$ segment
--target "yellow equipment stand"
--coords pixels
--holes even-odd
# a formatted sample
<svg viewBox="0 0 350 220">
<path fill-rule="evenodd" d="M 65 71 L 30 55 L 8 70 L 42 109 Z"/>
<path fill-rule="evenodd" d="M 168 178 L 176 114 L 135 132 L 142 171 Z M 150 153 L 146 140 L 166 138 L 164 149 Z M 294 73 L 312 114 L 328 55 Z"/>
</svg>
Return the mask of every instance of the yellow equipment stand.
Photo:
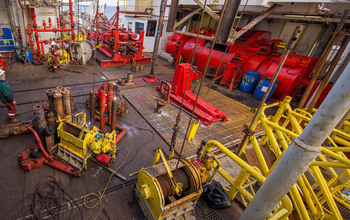
<svg viewBox="0 0 350 220">
<path fill-rule="evenodd" d="M 94 126 L 90 129 L 86 123 L 86 115 L 84 111 L 80 113 L 66 116 L 63 120 L 59 119 L 60 124 L 57 129 L 58 137 L 60 138 L 60 142 L 58 145 L 58 155 L 64 159 L 71 164 L 81 169 L 83 168 L 87 169 L 87 159 L 95 153 L 96 154 L 105 153 L 109 152 L 112 156 L 113 163 L 114 162 L 117 149 L 116 146 L 116 130 L 111 133 L 104 133 L 98 128 Z"/>
</svg>

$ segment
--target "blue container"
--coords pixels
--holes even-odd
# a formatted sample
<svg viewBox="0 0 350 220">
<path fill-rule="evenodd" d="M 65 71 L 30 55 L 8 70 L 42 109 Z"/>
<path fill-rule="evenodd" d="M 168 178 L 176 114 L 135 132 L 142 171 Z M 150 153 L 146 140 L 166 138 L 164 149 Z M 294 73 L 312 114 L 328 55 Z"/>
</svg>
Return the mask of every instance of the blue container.
<svg viewBox="0 0 350 220">
<path fill-rule="evenodd" d="M 25 50 L 24 49 L 23 54 L 25 60 L 25 63 L 33 63 L 33 56 L 31 50 Z M 26 56 L 27 58 L 26 60 L 25 58 Z"/>
<path fill-rule="evenodd" d="M 16 57 L 15 58 L 17 62 L 21 62 L 22 61 L 20 57 L 20 56 L 22 52 L 22 51 L 21 47 L 17 46 L 14 47 L 14 51 L 16 55 Z"/>
<path fill-rule="evenodd" d="M 256 71 L 253 71 L 247 70 L 240 84 L 239 89 L 244 92 L 253 92 L 256 85 L 260 76 L 260 73 Z"/>
<path fill-rule="evenodd" d="M 253 94 L 253 97 L 259 100 L 262 100 L 269 86 L 272 79 L 271 77 L 263 76 L 255 90 Z M 276 79 L 276 80 L 267 98 L 267 100 L 271 97 L 279 82 L 280 81 Z"/>
</svg>

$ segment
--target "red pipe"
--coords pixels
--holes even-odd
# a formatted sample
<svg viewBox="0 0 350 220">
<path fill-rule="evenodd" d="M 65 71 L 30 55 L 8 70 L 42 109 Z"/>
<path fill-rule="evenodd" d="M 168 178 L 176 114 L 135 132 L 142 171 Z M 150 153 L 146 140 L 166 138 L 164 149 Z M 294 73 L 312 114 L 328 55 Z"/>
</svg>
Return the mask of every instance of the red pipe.
<svg viewBox="0 0 350 220">
<path fill-rule="evenodd" d="M 32 16 L 34 31 L 35 32 L 34 35 L 36 40 L 37 50 L 41 51 L 40 50 L 39 37 L 39 36 L 38 32 L 37 27 L 38 26 L 36 20 L 35 8 L 33 8 L 31 9 L 32 15 Z"/>
<path fill-rule="evenodd" d="M 119 6 L 117 6 L 116 19 L 116 28 L 118 31 L 119 17 Z"/>
<path fill-rule="evenodd" d="M 32 41 L 32 36 L 31 38 L 32 32 L 30 30 L 31 26 L 30 19 L 30 13 L 29 6 L 27 6 L 28 23 L 27 33 L 28 37 L 28 44 L 30 45 L 31 49 L 35 49 L 33 47 L 34 45 Z"/>
<path fill-rule="evenodd" d="M 108 84 L 107 101 L 107 108 L 108 120 L 108 124 L 111 124 L 112 116 L 112 104 L 114 96 L 114 87 L 112 83 L 110 83 Z"/>
<path fill-rule="evenodd" d="M 31 125 L 25 128 L 24 130 L 29 129 L 34 135 L 42 152 L 44 157 L 46 158 L 44 159 L 51 160 L 52 160 L 52 156 L 49 155 L 44 148 L 42 143 L 37 132 L 33 129 L 33 124 L 31 124 Z"/>
<path fill-rule="evenodd" d="M 45 57 L 44 46 L 42 42 L 41 41 L 41 47 L 42 53 Z"/>
<path fill-rule="evenodd" d="M 72 39 L 74 42 L 75 38 L 74 27 L 75 26 L 73 16 L 74 12 L 73 14 L 72 1 L 73 0 L 69 0 L 69 8 L 70 12 L 71 24 Z"/>
<path fill-rule="evenodd" d="M 110 132 L 113 132 L 115 130 L 116 126 L 117 109 L 117 101 L 116 97 L 114 97 L 112 103 L 112 117 L 111 122 L 110 124 L 111 128 Z"/>
<path fill-rule="evenodd" d="M 101 93 L 100 98 L 100 112 L 101 116 L 100 125 L 100 129 L 103 133 L 104 130 L 105 122 L 105 106 L 106 102 L 105 101 L 105 90 L 102 90 L 101 88 L 100 93 Z"/>
<path fill-rule="evenodd" d="M 111 58 L 112 56 L 112 54 L 107 51 L 107 50 L 101 47 L 101 48 L 98 49 L 108 57 Z"/>
<path fill-rule="evenodd" d="M 55 28 L 51 29 L 45 28 L 47 29 L 43 28 L 45 29 L 41 29 L 31 30 L 31 31 L 46 32 L 63 32 L 72 31 L 72 29 L 57 29 Z"/>
<path fill-rule="evenodd" d="M 116 145 L 121 139 L 128 131 L 129 130 L 115 123 L 115 125 L 114 125 L 116 130 L 120 132 L 120 133 L 116 135 L 116 143 L 115 141 Z M 95 115 L 95 119 L 98 120 L 100 120 L 101 121 L 99 116 L 97 115 Z"/>
</svg>

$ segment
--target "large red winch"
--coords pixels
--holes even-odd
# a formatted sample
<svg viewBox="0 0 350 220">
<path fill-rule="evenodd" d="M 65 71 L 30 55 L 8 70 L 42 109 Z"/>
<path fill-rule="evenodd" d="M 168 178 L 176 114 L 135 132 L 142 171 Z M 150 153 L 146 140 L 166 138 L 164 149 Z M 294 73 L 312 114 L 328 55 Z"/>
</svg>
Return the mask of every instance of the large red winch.
<svg viewBox="0 0 350 220">
<path fill-rule="evenodd" d="M 183 108 L 190 112 L 192 112 L 195 101 L 197 96 L 190 91 L 191 84 L 192 80 L 196 80 L 202 77 L 201 72 L 191 69 L 191 65 L 188 63 L 184 63 L 177 65 L 173 79 L 171 87 L 171 91 L 170 96 L 171 100 L 176 104 L 180 106 L 183 101 Z M 217 121 L 226 121 L 228 116 L 220 110 L 209 104 L 200 98 L 198 97 L 197 103 L 194 111 L 194 115 L 205 125 L 209 125 Z M 189 76 L 188 82 L 186 88 L 186 81 Z"/>
<path fill-rule="evenodd" d="M 271 33 L 266 31 L 254 30 L 248 30 L 231 45 L 223 44 L 215 44 L 210 59 L 209 54 L 212 42 L 204 39 L 199 39 L 196 46 L 196 37 L 190 38 L 181 34 L 176 33 L 170 37 L 166 48 L 166 52 L 172 54 L 174 58 L 174 62 L 177 63 L 182 60 L 184 62 L 191 62 L 192 58 L 192 54 L 194 51 L 194 62 L 198 67 L 200 71 L 204 71 L 207 59 L 209 58 L 209 67 L 207 75 L 213 77 L 222 85 L 226 85 L 230 87 L 237 86 L 247 70 L 257 71 L 261 73 L 261 76 L 272 76 L 276 70 L 282 55 L 276 51 L 286 46 L 279 40 L 271 40 Z M 294 54 L 289 54 L 287 59 L 278 77 L 279 82 L 274 94 L 274 98 L 281 99 L 285 96 L 291 96 L 296 99 L 301 96 L 309 83 L 310 79 L 310 75 L 318 59 Z M 202 35 L 211 36 L 215 31 L 204 30 L 200 31 Z"/>
<path fill-rule="evenodd" d="M 144 35 L 144 31 L 140 31 L 140 34 L 133 33 L 133 32 L 124 28 L 118 28 L 119 12 L 119 7 L 117 7 L 117 11 L 108 22 L 97 12 L 96 14 L 95 21 L 96 32 L 94 32 L 92 36 L 93 40 L 97 43 L 101 43 L 103 45 L 99 49 L 100 52 L 102 52 L 103 56 L 97 56 L 97 58 L 101 64 L 102 67 L 109 66 L 113 66 L 126 64 L 131 63 L 146 63 L 151 62 L 151 58 L 142 55 Z M 99 16 L 102 20 L 102 22 L 98 22 Z"/>
</svg>

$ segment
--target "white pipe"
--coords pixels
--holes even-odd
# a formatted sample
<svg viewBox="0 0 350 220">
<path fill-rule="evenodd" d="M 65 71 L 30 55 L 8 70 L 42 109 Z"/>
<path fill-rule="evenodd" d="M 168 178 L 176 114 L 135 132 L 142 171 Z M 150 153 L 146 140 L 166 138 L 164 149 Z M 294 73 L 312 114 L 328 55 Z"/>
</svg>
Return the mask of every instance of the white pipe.
<svg viewBox="0 0 350 220">
<path fill-rule="evenodd" d="M 317 156 L 321 150 L 321 145 L 337 124 L 349 109 L 350 107 L 350 65 L 347 66 L 343 73 L 330 92 L 300 136 L 295 139 L 283 155 L 280 160 L 261 187 L 254 198 L 245 210 L 239 220 L 249 220 L 253 219 L 258 220 L 263 220 L 268 216 L 290 189 L 307 169 Z"/>
</svg>

